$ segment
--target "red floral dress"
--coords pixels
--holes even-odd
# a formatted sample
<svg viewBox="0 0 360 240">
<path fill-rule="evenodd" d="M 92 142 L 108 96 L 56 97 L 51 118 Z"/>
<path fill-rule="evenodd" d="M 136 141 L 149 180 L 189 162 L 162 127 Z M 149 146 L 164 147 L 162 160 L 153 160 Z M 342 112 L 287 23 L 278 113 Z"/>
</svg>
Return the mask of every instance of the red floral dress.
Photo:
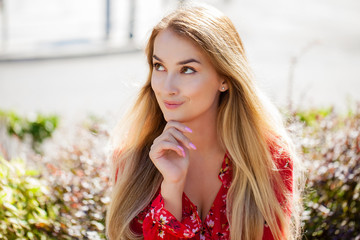
<svg viewBox="0 0 360 240">
<path fill-rule="evenodd" d="M 164 239 L 168 240 L 183 239 L 229 239 L 229 224 L 226 215 L 226 196 L 232 180 L 231 160 L 226 153 L 218 176 L 222 183 L 221 187 L 204 222 L 201 221 L 197 210 L 197 206 L 193 204 L 189 198 L 183 192 L 182 203 L 183 208 L 181 222 L 176 219 L 164 206 L 164 201 L 159 188 L 156 198 L 137 216 L 133 219 L 131 227 L 134 232 L 144 236 L 144 240 L 151 239 Z M 292 163 L 287 155 L 282 154 L 280 149 L 275 150 L 270 147 L 273 158 L 277 162 L 282 178 L 290 191 L 292 188 Z M 273 238 L 270 229 L 265 222 L 264 229 L 263 240 L 272 240 Z M 281 196 L 278 196 L 279 201 L 281 201 Z"/>
</svg>

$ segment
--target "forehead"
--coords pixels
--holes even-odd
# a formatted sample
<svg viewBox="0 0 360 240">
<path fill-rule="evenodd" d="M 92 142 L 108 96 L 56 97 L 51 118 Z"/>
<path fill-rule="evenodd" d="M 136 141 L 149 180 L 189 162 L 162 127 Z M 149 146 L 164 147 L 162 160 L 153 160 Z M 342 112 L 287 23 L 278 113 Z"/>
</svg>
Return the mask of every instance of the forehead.
<svg viewBox="0 0 360 240">
<path fill-rule="evenodd" d="M 153 54 L 159 57 L 163 60 L 174 61 L 179 61 L 191 58 L 195 58 L 203 62 L 207 60 L 205 55 L 202 51 L 202 49 L 189 39 L 176 33 L 168 29 L 166 29 L 159 32 L 154 41 L 154 50 Z"/>
</svg>

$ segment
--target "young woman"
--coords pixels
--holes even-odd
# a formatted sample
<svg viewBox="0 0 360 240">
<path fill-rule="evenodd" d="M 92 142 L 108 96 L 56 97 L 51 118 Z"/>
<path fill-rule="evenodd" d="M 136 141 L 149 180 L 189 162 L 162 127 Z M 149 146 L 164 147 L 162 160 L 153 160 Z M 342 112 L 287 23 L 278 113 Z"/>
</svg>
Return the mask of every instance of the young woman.
<svg viewBox="0 0 360 240">
<path fill-rule="evenodd" d="M 114 184 L 111 201 L 107 214 L 107 234 L 110 239 L 252 239 L 297 239 L 299 234 L 299 204 L 297 180 L 297 155 L 284 127 L 279 112 L 264 96 L 256 86 L 248 64 L 240 37 L 230 20 L 219 11 L 209 6 L 189 6 L 178 9 L 166 17 L 153 29 L 146 50 L 150 71 L 149 75 L 130 114 L 127 118 L 126 136 L 116 145 L 112 157 L 114 164 Z"/>
</svg>

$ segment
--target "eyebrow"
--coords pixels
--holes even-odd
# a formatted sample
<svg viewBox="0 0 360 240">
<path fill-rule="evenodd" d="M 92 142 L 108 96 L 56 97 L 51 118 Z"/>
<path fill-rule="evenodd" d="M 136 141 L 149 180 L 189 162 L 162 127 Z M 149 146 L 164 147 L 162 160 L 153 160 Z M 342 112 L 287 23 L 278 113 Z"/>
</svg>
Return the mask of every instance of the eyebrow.
<svg viewBox="0 0 360 240">
<path fill-rule="evenodd" d="M 184 60 L 177 63 L 177 65 L 183 65 L 193 62 L 197 62 L 195 63 L 201 64 L 200 61 L 197 60 L 193 58 L 185 60 Z M 158 56 L 154 55 L 153 54 L 153 58 L 161 62 L 163 62 Z"/>
</svg>

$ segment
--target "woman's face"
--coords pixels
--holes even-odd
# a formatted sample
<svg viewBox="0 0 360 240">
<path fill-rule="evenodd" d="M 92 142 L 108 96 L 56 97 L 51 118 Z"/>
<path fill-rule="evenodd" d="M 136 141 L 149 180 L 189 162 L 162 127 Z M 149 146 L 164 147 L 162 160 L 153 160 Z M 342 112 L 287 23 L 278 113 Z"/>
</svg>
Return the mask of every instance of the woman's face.
<svg viewBox="0 0 360 240">
<path fill-rule="evenodd" d="M 153 71 L 151 81 L 151 85 L 163 114 L 166 121 L 171 121 L 188 122 L 202 116 L 210 114 L 216 114 L 220 91 L 225 91 L 227 86 L 218 75 L 214 67 L 204 53 L 190 40 L 175 34 L 172 30 L 165 29 L 158 34 L 154 41 L 153 62 Z"/>
</svg>

